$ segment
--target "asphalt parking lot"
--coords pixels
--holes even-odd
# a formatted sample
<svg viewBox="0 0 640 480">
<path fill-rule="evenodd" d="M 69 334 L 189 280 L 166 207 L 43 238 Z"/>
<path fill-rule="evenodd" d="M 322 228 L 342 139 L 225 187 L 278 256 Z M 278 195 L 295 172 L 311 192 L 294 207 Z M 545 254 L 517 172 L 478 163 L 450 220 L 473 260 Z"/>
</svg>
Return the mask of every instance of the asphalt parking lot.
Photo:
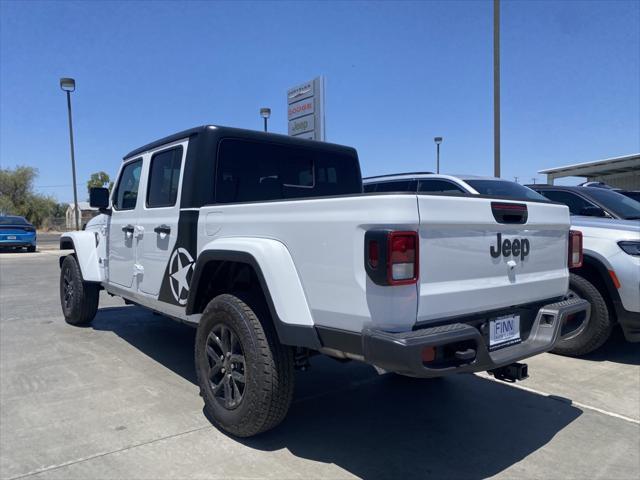
<svg viewBox="0 0 640 480">
<path fill-rule="evenodd" d="M 196 384 L 192 358 L 194 329 L 101 294 L 101 308 L 91 328 L 67 326 L 61 315 L 58 296 L 58 251 L 0 254 L 0 476 L 4 479 L 33 478 L 332 478 L 566 478 L 637 479 L 640 471 L 640 345 L 625 343 L 618 333 L 605 348 L 583 360 L 545 354 L 528 361 L 531 377 L 515 386 L 476 375 L 463 375 L 431 381 L 418 381 L 377 374 L 372 368 L 355 362 L 342 364 L 327 358 L 315 358 L 309 372 L 298 372 L 295 399 L 286 421 L 276 430 L 252 439 L 238 441 L 218 431 L 204 415 Z"/>
</svg>

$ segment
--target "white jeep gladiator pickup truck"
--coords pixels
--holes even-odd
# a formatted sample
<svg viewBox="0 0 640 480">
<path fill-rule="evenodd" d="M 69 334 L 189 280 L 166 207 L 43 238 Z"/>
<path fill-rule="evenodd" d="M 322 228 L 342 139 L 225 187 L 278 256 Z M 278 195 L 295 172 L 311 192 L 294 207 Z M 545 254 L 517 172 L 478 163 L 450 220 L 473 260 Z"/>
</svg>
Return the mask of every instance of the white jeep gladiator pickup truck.
<svg viewBox="0 0 640 480">
<path fill-rule="evenodd" d="M 61 258 L 60 292 L 63 314 L 69 324 L 88 324 L 96 314 L 100 290 L 197 327 L 194 363 L 206 410 L 221 428 L 237 436 L 251 436 L 275 427 L 285 417 L 293 394 L 294 369 L 316 353 L 367 362 L 384 370 L 415 377 L 433 377 L 462 372 L 491 371 L 499 378 L 512 381 L 526 377 L 526 365 L 513 362 L 553 349 L 568 316 L 589 318 L 589 304 L 581 299 L 562 300 L 568 291 L 569 268 L 581 262 L 581 236 L 570 233 L 568 208 L 543 201 L 522 201 L 476 196 L 363 193 L 358 156 L 353 148 L 271 134 L 214 126 L 203 126 L 175 134 L 137 149 L 126 155 L 110 198 L 107 189 L 91 189 L 91 203 L 103 213 L 89 222 L 85 230 L 62 235 L 59 246 L 70 253 Z"/>
</svg>

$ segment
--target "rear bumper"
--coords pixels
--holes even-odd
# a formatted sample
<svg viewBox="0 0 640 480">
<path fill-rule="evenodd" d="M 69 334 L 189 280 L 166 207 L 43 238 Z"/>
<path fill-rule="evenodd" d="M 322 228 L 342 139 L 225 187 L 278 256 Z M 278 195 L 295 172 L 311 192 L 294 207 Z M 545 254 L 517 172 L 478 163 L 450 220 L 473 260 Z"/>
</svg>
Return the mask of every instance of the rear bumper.
<svg viewBox="0 0 640 480">
<path fill-rule="evenodd" d="M 381 368 L 399 373 L 417 377 L 435 377 L 456 373 L 492 370 L 552 349 L 560 338 L 562 326 L 568 316 L 583 313 L 587 316 L 591 313 L 588 301 L 577 298 L 546 305 L 539 309 L 527 338 L 521 343 L 490 352 L 486 340 L 478 328 L 464 323 L 455 323 L 400 333 L 392 333 L 370 329 L 363 332 L 362 343 L 364 360 Z M 436 347 L 436 351 L 440 352 L 440 360 L 425 363 L 422 359 L 422 352 L 427 347 Z M 461 351 L 465 351 L 465 355 L 456 355 Z"/>
<path fill-rule="evenodd" d="M 36 246 L 36 240 L 35 236 L 31 238 L 21 238 L 23 239 L 18 238 L 14 240 L 0 240 L 0 248 L 21 247 Z"/>
</svg>

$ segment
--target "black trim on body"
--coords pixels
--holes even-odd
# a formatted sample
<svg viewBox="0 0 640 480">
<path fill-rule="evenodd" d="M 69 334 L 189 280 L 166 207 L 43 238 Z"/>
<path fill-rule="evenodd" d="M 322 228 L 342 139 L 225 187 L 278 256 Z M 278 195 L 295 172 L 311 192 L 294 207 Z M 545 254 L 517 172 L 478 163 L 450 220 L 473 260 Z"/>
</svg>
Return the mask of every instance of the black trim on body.
<svg viewBox="0 0 640 480">
<path fill-rule="evenodd" d="M 323 347 L 331 348 L 343 352 L 351 353 L 357 355 L 363 355 L 362 338 L 362 334 L 350 331 L 320 326 L 316 326 L 315 328 Z"/>
<path fill-rule="evenodd" d="M 279 339 L 282 344 L 293 346 L 310 348 L 316 350 L 320 348 L 321 344 L 315 329 L 313 326 L 285 324 L 278 315 L 267 284 L 259 264 L 251 254 L 241 251 L 215 250 L 209 250 L 199 254 L 191 282 L 190 290 L 186 306 L 186 315 L 194 314 L 197 302 L 198 286 L 207 263 L 214 261 L 227 261 L 247 264 L 252 267 L 258 279 L 268 307 Z"/>
</svg>

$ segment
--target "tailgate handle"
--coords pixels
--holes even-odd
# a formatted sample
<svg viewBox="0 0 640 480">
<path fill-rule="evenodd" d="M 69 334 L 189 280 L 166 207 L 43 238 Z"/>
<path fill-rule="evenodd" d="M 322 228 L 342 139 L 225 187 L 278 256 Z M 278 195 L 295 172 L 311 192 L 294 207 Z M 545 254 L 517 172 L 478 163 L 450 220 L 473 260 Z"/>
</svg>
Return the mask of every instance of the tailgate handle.
<svg viewBox="0 0 640 480">
<path fill-rule="evenodd" d="M 492 213 L 496 221 L 503 224 L 523 224 L 527 222 L 528 216 L 527 204 L 509 203 L 491 202 Z"/>
</svg>

